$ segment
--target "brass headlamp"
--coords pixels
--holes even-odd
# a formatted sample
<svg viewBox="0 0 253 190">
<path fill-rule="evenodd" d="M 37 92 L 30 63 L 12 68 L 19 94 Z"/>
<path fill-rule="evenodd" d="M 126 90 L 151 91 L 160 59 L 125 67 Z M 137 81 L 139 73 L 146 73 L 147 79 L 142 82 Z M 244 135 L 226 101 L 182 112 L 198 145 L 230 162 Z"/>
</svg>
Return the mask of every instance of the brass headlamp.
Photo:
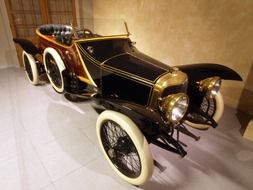
<svg viewBox="0 0 253 190">
<path fill-rule="evenodd" d="M 207 98 L 214 98 L 217 94 L 220 89 L 221 83 L 221 78 L 216 76 L 215 77 L 211 77 L 203 80 L 199 82 L 199 88 L 201 92 L 204 92 Z"/>
<path fill-rule="evenodd" d="M 175 94 L 169 95 L 161 99 L 159 105 L 160 110 L 167 121 L 169 121 L 173 123 L 176 123 L 183 118 L 183 117 L 187 111 L 189 103 L 189 101 L 188 96 L 184 93 L 179 93 Z"/>
</svg>

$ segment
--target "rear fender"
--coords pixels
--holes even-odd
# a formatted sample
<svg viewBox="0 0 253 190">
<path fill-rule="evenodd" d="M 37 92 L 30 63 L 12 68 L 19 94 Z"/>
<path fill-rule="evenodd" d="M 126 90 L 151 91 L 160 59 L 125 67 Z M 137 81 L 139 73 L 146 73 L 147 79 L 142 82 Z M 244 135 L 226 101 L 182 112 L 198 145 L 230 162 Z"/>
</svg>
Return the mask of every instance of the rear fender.
<svg viewBox="0 0 253 190">
<path fill-rule="evenodd" d="M 21 46 L 24 51 L 30 54 L 34 57 L 37 54 L 39 54 L 39 50 L 38 49 L 30 40 L 19 38 L 13 38 L 13 41 Z"/>
<path fill-rule="evenodd" d="M 190 82 L 194 82 L 199 81 L 203 79 L 215 76 L 218 76 L 223 79 L 228 80 L 233 80 L 242 81 L 242 79 L 240 75 L 235 71 L 234 70 L 223 65 L 217 64 L 207 63 L 203 63 L 201 64 L 181 65 L 176 67 L 187 74 Z"/>
</svg>

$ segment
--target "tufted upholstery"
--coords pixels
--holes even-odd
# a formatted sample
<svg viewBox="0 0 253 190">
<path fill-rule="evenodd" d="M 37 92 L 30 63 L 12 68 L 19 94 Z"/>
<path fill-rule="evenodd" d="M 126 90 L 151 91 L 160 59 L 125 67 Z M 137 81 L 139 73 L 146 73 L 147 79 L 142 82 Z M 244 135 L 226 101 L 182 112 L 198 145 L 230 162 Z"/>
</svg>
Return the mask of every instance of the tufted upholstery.
<svg viewBox="0 0 253 190">
<path fill-rule="evenodd" d="M 55 37 L 56 41 L 61 43 L 65 45 L 69 45 L 71 44 L 72 34 L 72 27 L 68 25 L 54 24 L 45 24 L 47 25 L 43 25 L 38 28 L 39 32 L 44 35 L 49 35 Z"/>
</svg>

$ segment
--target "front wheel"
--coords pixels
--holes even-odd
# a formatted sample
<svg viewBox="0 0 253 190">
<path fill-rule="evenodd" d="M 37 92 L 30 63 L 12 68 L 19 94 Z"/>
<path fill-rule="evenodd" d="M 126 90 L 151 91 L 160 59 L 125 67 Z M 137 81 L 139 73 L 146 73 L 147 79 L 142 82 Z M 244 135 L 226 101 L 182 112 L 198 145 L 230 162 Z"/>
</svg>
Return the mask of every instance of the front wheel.
<svg viewBox="0 0 253 190">
<path fill-rule="evenodd" d="M 201 107 L 200 109 L 205 113 L 212 117 L 217 122 L 219 121 L 222 116 L 224 109 L 224 105 L 223 98 L 220 92 L 218 92 L 214 99 L 207 99 L 205 96 L 202 102 Z M 185 122 L 183 122 L 191 127 L 199 129 L 207 129 L 212 125 L 206 124 L 204 123 L 206 123 L 206 119 L 198 114 L 196 113 L 189 113 L 186 118 Z"/>
<path fill-rule="evenodd" d="M 98 140 L 102 150 L 106 158 L 112 167 L 119 176 L 128 182 L 135 185 L 140 185 L 144 183 L 149 180 L 152 175 L 153 171 L 153 161 L 152 157 L 147 140 L 143 135 L 139 129 L 131 119 L 124 115 L 118 112 L 107 110 L 100 114 L 97 120 L 96 128 Z"/>
</svg>

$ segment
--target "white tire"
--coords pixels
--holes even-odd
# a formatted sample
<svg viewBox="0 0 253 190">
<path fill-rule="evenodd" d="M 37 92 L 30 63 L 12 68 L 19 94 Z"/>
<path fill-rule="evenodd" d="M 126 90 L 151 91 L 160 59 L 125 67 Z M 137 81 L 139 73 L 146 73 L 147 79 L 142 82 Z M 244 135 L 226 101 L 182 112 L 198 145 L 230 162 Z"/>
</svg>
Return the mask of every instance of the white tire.
<svg viewBox="0 0 253 190">
<path fill-rule="evenodd" d="M 223 114 L 224 108 L 224 103 L 223 98 L 220 92 L 218 92 L 214 99 L 215 99 L 216 109 L 214 114 L 213 119 L 218 123 L 221 118 Z M 210 125 L 204 124 L 195 123 L 191 121 L 185 120 L 185 122 L 184 123 L 191 127 L 199 129 L 207 129 L 211 126 Z"/>
<path fill-rule="evenodd" d="M 62 59 L 59 54 L 54 48 L 49 47 L 45 49 L 43 53 L 43 60 L 45 67 L 46 72 L 49 80 L 51 84 L 55 91 L 59 93 L 63 93 L 64 91 L 64 82 L 62 74 L 62 72 L 66 69 Z"/>
<path fill-rule="evenodd" d="M 33 56 L 32 55 L 27 53 L 28 52 L 23 51 L 22 54 L 22 59 L 24 67 L 27 77 L 29 81 L 32 85 L 37 85 L 39 82 L 38 70 L 37 67 L 36 62 Z"/>
<path fill-rule="evenodd" d="M 106 158 L 115 172 L 123 179 L 128 182 L 135 185 L 140 185 L 144 183 L 149 180 L 152 175 L 153 171 L 153 160 L 151 152 L 148 143 L 146 139 L 134 122 L 129 118 L 121 113 L 109 110 L 106 110 L 100 114 L 97 120 L 96 127 L 97 137 L 101 148 Z M 137 171 L 132 171 L 128 173 L 127 170 L 132 170 L 130 165 L 134 162 L 128 162 L 123 159 L 131 159 L 131 155 L 135 162 L 137 159 L 138 164 L 132 164 L 137 167 L 132 167 L 133 170 L 137 168 Z M 119 147 L 125 147 L 124 151 L 128 151 L 131 149 L 131 153 L 124 154 Z M 113 148 L 111 147 L 108 151 L 108 141 L 114 144 Z M 114 128 L 117 133 L 112 133 L 109 128 Z M 115 138 L 107 138 L 112 135 Z M 116 136 L 119 134 L 123 135 L 119 137 Z M 107 136 L 104 136 L 106 132 Z M 131 142 L 129 139 L 130 136 Z M 114 164 L 112 160 L 114 160 Z"/>
</svg>

